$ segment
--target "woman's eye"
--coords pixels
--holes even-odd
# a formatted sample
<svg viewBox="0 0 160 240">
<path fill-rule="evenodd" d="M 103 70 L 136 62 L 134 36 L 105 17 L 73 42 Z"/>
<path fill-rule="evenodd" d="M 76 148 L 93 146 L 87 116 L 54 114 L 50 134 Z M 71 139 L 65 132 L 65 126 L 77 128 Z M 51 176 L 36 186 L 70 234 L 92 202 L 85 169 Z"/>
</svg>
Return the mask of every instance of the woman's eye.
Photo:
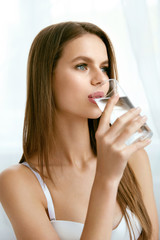
<svg viewBox="0 0 160 240">
<path fill-rule="evenodd" d="M 109 70 L 109 68 L 110 67 L 106 66 L 101 68 L 102 72 L 104 72 L 108 74 Z"/>
<path fill-rule="evenodd" d="M 82 70 L 86 70 L 87 68 L 87 64 L 80 64 L 76 66 L 76 69 Z"/>
</svg>

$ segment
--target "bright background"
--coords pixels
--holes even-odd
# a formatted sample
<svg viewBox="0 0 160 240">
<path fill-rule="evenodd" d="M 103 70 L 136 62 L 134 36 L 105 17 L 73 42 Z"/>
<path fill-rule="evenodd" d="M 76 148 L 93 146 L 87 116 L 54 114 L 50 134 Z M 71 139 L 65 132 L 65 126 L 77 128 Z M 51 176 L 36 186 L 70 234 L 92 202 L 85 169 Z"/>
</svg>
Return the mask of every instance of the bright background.
<svg viewBox="0 0 160 240">
<path fill-rule="evenodd" d="M 145 148 L 149 155 L 153 178 L 155 196 L 160 219 L 160 126 L 159 122 L 160 116 L 160 106 L 159 108 L 160 97 L 160 0 L 83 0 L 79 1 L 71 0 L 0 0 L 0 31 L 1 35 L 0 40 L 0 171 L 13 164 L 18 163 L 22 153 L 22 135 L 24 114 L 26 97 L 26 67 L 28 54 L 30 46 L 35 36 L 40 30 L 48 25 L 64 21 L 88 21 L 94 23 L 102 28 L 108 34 L 112 41 L 115 48 L 119 73 L 119 80 L 133 102 L 135 106 L 140 106 L 148 117 L 148 124 L 154 132 L 151 145 Z M 0 208 L 0 235 L 3 240 L 10 240 L 15 239 L 11 226 L 2 208 Z"/>
</svg>

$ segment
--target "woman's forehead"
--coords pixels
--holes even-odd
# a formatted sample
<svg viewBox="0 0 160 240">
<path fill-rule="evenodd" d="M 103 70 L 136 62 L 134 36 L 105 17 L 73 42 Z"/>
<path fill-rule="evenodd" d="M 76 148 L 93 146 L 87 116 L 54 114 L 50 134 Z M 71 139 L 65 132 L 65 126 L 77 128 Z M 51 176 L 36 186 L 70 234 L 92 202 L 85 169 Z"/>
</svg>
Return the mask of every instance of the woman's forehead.
<svg viewBox="0 0 160 240">
<path fill-rule="evenodd" d="M 97 36 L 93 34 L 85 34 L 77 38 L 70 40 L 64 47 L 63 51 L 62 58 L 69 59 L 74 59 L 80 56 L 84 56 L 94 58 L 106 58 L 107 54 L 107 50 L 105 45 L 103 41 Z"/>
</svg>

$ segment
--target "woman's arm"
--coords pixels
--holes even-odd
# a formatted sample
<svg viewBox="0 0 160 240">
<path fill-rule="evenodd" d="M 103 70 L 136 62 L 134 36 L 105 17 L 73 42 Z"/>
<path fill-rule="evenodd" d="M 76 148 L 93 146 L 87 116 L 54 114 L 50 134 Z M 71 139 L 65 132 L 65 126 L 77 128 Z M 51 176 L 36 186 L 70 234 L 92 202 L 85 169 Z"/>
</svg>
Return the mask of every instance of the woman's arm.
<svg viewBox="0 0 160 240">
<path fill-rule="evenodd" d="M 133 109 L 116 120 L 114 124 L 109 128 L 109 122 L 111 113 L 113 109 L 114 105 L 118 99 L 114 96 L 109 100 L 103 113 L 100 120 L 98 128 L 96 133 L 97 149 L 97 166 L 95 178 L 91 193 L 88 210 L 85 223 L 83 232 L 82 233 L 81 240 L 102 240 L 100 239 L 111 240 L 113 216 L 116 200 L 117 191 L 119 183 L 123 175 L 124 170 L 128 161 L 134 152 L 138 151 L 146 146 L 150 143 L 148 140 L 134 143 L 129 146 L 125 145 L 126 140 L 143 125 L 146 120 L 139 115 L 141 109 Z"/>
<path fill-rule="evenodd" d="M 142 195 L 145 206 L 150 217 L 153 229 L 153 231 L 152 238 L 149 240 L 158 240 L 159 231 L 158 220 L 158 216 L 156 206 L 153 189 L 153 185 L 151 169 L 149 159 L 147 154 L 145 150 L 139 150 L 139 151 L 133 154 L 129 161 L 129 163 L 131 167 L 134 172 L 138 182 L 141 188 Z"/>
<path fill-rule="evenodd" d="M 92 189 L 87 215 L 83 231 L 81 238 L 81 240 L 98 240 L 102 239 L 109 240 L 111 239 L 112 227 L 113 218 L 116 200 L 118 185 L 110 182 L 106 182 L 106 180 L 97 175 L 94 182 Z"/>
<path fill-rule="evenodd" d="M 60 240 L 55 231 L 48 218 L 45 208 L 45 198 L 37 180 L 33 175 L 30 170 L 22 166 L 15 166 L 3 171 L 0 175 L 0 201 L 4 209 L 10 220 L 16 234 L 17 240 Z"/>
</svg>

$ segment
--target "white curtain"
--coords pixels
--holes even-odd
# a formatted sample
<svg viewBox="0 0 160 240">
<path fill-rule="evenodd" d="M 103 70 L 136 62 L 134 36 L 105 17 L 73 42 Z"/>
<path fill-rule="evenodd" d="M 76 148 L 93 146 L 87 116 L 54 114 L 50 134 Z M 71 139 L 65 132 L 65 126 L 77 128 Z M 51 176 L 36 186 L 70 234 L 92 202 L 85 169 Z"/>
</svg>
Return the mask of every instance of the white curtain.
<svg viewBox="0 0 160 240">
<path fill-rule="evenodd" d="M 152 118 L 152 124 L 154 131 L 153 144 L 147 149 L 150 159 L 153 177 L 155 197 L 156 197 L 158 213 L 160 218 L 160 178 L 159 172 L 160 166 L 159 159 L 160 161 L 160 1 L 152 0 L 148 1 L 144 0 L 121 0 L 126 25 L 132 51 L 135 58 L 139 77 L 143 86 L 146 98 L 149 106 L 150 114 L 150 118 Z M 137 85 L 137 92 L 139 88 Z"/>
<path fill-rule="evenodd" d="M 153 143 L 146 148 L 149 155 L 152 170 L 154 187 L 158 210 L 160 217 L 160 207 L 159 203 L 160 197 L 160 178 L 159 174 L 160 164 L 160 127 L 159 123 L 160 115 L 160 109 L 159 105 L 160 99 L 160 17 L 160 0 L 86 0 L 77 1 L 73 0 L 13 0 L 0 0 L 0 28 L 1 32 L 0 45 L 0 143 L 0 171 L 13 164 L 18 162 L 22 153 L 22 134 L 26 95 L 26 66 L 29 49 L 35 35 L 43 28 L 48 25 L 59 22 L 68 20 L 75 21 L 88 21 L 96 24 L 102 28 L 107 32 L 113 43 L 117 59 L 120 81 L 136 104 L 142 107 L 148 118 L 148 123 L 153 131 Z M 0 205 L 0 236 L 3 236 L 3 240 L 15 239 L 11 227 L 8 223 L 8 220 Z"/>
<path fill-rule="evenodd" d="M 145 90 L 146 95 L 150 108 L 153 120 L 156 127 L 157 132 L 160 138 L 160 121 L 159 123 L 160 115 L 160 25 L 157 23 L 160 22 L 160 13 L 158 10 L 158 1 L 157 5 L 153 5 L 151 10 L 148 8 L 146 0 L 121 0 L 128 30 L 131 44 L 133 49 L 133 53 L 136 59 L 138 69 L 141 80 Z M 150 12 L 152 10 L 154 14 L 154 20 Z M 152 28 L 152 21 L 154 21 L 154 28 Z M 154 9 L 152 8 L 155 6 L 157 7 Z M 137 88 L 138 91 L 138 85 Z"/>
</svg>

